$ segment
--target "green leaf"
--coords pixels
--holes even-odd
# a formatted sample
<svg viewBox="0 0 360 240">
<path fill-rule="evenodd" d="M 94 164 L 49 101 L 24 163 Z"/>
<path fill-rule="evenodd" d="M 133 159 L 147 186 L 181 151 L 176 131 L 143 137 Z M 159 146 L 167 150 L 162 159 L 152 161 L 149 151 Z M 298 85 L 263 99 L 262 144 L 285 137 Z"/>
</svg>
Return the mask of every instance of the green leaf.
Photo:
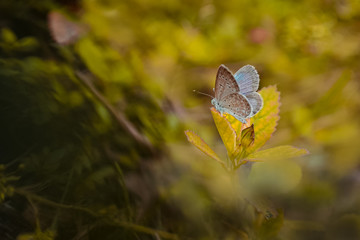
<svg viewBox="0 0 360 240">
<path fill-rule="evenodd" d="M 98 77 L 103 80 L 109 80 L 110 72 L 111 72 L 105 61 L 104 56 L 104 50 L 97 46 L 94 42 L 87 38 L 85 38 L 76 43 L 76 49 L 80 56 L 87 66 L 91 72 L 95 74 Z"/>
<path fill-rule="evenodd" d="M 340 77 L 326 93 L 318 100 L 314 106 L 313 111 L 313 112 L 316 118 L 317 117 L 328 114 L 336 110 L 338 107 L 342 106 L 341 95 L 345 87 L 351 79 L 352 74 L 350 70 L 345 70 Z"/>
<path fill-rule="evenodd" d="M 234 129 L 232 127 L 230 123 L 226 118 L 225 116 L 221 116 L 221 115 L 216 109 L 212 107 L 211 110 L 212 115 L 217 128 L 221 138 L 228 152 L 229 157 L 232 153 L 233 153 L 236 147 L 236 133 Z"/>
<path fill-rule="evenodd" d="M 248 161 L 258 161 L 272 159 L 287 159 L 301 156 L 305 155 L 309 153 L 306 149 L 297 148 L 289 145 L 283 145 L 285 146 L 280 146 L 260 151 L 251 154 L 246 157 L 247 162 Z"/>
<path fill-rule="evenodd" d="M 3 38 L 4 42 L 8 43 L 12 43 L 16 41 L 17 39 L 16 35 L 9 29 L 5 28 L 3 28 L 1 32 L 2 40 Z"/>
<path fill-rule="evenodd" d="M 254 144 L 246 150 L 250 153 L 253 152 L 263 146 L 271 137 L 273 133 L 276 129 L 277 123 L 279 119 L 280 93 L 277 90 L 276 86 L 270 86 L 260 90 L 259 92 L 263 98 L 264 103 L 263 107 L 258 114 L 257 114 L 251 119 L 251 123 L 254 124 L 255 137 Z"/>
<path fill-rule="evenodd" d="M 200 150 L 207 155 L 220 163 L 224 166 L 225 166 L 224 162 L 220 159 L 214 151 L 208 146 L 203 139 L 193 132 L 189 130 L 186 130 L 185 133 L 186 137 L 187 135 L 187 140 Z"/>
</svg>

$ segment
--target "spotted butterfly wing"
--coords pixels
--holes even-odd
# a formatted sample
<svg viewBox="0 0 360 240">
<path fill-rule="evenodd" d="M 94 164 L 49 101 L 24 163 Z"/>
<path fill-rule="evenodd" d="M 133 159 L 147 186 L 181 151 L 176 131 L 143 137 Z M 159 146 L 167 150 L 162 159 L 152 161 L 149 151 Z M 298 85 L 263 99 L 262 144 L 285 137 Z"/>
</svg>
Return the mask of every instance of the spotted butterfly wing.
<svg viewBox="0 0 360 240">
<path fill-rule="evenodd" d="M 246 123 L 246 118 L 250 118 L 249 117 L 253 111 L 252 107 L 248 100 L 244 95 L 237 93 L 231 93 L 223 98 L 222 100 L 218 102 L 218 108 L 222 110 L 219 112 L 226 112 L 233 116 L 237 119 L 243 123 Z"/>
<path fill-rule="evenodd" d="M 240 94 L 240 89 L 233 75 L 229 69 L 223 65 L 221 65 L 218 70 L 215 85 L 215 97 L 212 101 L 212 103 L 215 107 L 220 113 L 226 112 L 232 115 L 240 121 L 246 124 L 246 119 L 248 115 L 250 115 L 252 111 L 252 107 L 247 99 L 244 95 Z"/>
<path fill-rule="evenodd" d="M 239 86 L 230 70 L 225 66 L 224 65 L 220 65 L 220 66 L 217 73 L 215 85 L 215 97 L 217 101 L 221 101 L 224 97 L 230 94 L 239 92 L 240 91 Z"/>
</svg>

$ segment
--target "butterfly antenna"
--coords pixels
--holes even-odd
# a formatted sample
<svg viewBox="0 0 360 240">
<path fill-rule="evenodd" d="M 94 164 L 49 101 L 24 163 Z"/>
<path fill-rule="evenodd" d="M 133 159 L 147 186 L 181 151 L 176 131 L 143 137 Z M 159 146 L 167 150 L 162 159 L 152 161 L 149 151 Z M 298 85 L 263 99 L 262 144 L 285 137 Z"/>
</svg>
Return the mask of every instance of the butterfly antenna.
<svg viewBox="0 0 360 240">
<path fill-rule="evenodd" d="M 214 97 L 208 94 L 202 92 L 196 91 L 198 90 L 193 90 L 193 92 L 204 95 L 209 97 L 214 98 Z"/>
</svg>

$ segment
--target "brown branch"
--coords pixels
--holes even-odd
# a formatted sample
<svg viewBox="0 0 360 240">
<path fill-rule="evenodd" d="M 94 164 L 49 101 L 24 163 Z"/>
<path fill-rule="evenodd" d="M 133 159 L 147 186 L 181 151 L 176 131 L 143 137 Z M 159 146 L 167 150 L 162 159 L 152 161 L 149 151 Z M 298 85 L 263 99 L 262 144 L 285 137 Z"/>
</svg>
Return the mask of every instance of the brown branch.
<svg viewBox="0 0 360 240">
<path fill-rule="evenodd" d="M 133 124 L 127 120 L 127 118 L 120 112 L 116 110 L 115 109 L 100 92 L 96 89 L 92 83 L 89 75 L 84 73 L 80 71 L 76 71 L 76 74 L 78 77 L 82 82 L 88 89 L 104 106 L 111 114 L 114 118 L 124 129 L 126 131 L 138 142 L 149 149 L 149 150 L 153 151 L 153 147 L 149 140 L 137 130 Z"/>
</svg>

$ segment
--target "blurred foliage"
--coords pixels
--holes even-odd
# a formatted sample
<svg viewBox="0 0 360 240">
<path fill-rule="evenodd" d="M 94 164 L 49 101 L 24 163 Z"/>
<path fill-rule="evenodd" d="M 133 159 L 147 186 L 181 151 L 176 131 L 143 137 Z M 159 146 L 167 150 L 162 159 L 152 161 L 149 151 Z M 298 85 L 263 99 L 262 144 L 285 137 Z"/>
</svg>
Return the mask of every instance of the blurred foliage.
<svg viewBox="0 0 360 240">
<path fill-rule="evenodd" d="M 66 0 L 20 1 L 2 0 L 0 4 L 0 196 L 0 233 L 2 239 L 273 239 L 359 239 L 360 195 L 360 150 L 357 139 L 360 133 L 359 61 L 360 45 L 360 3 L 355 0 L 253 1 L 248 0 L 214 1 L 209 0 L 161 1 L 138 0 L 132 1 L 70 1 Z M 275 125 L 269 121 L 270 134 L 259 138 L 260 125 L 254 122 L 254 148 L 248 154 L 254 158 L 275 155 L 267 149 L 290 145 L 307 149 L 312 153 L 306 157 L 289 161 L 279 160 L 244 164 L 231 174 L 188 143 L 183 133 L 185 129 L 192 129 L 203 137 L 200 147 L 216 160 L 224 162 L 229 148 L 225 149 L 209 112 L 210 100 L 192 93 L 193 88 L 211 95 L 217 67 L 222 63 L 235 70 L 246 64 L 253 64 L 259 70 L 261 87 L 276 84 L 281 96 L 281 107 L 270 110 L 266 115 L 281 116 L 274 136 Z M 248 144 L 252 142 L 251 127 L 242 135 Z M 280 157 L 295 153 L 296 148 L 287 149 Z M 239 127 L 229 117 L 230 124 L 239 133 Z M 192 134 L 192 141 L 200 141 L 196 134 Z"/>
</svg>

